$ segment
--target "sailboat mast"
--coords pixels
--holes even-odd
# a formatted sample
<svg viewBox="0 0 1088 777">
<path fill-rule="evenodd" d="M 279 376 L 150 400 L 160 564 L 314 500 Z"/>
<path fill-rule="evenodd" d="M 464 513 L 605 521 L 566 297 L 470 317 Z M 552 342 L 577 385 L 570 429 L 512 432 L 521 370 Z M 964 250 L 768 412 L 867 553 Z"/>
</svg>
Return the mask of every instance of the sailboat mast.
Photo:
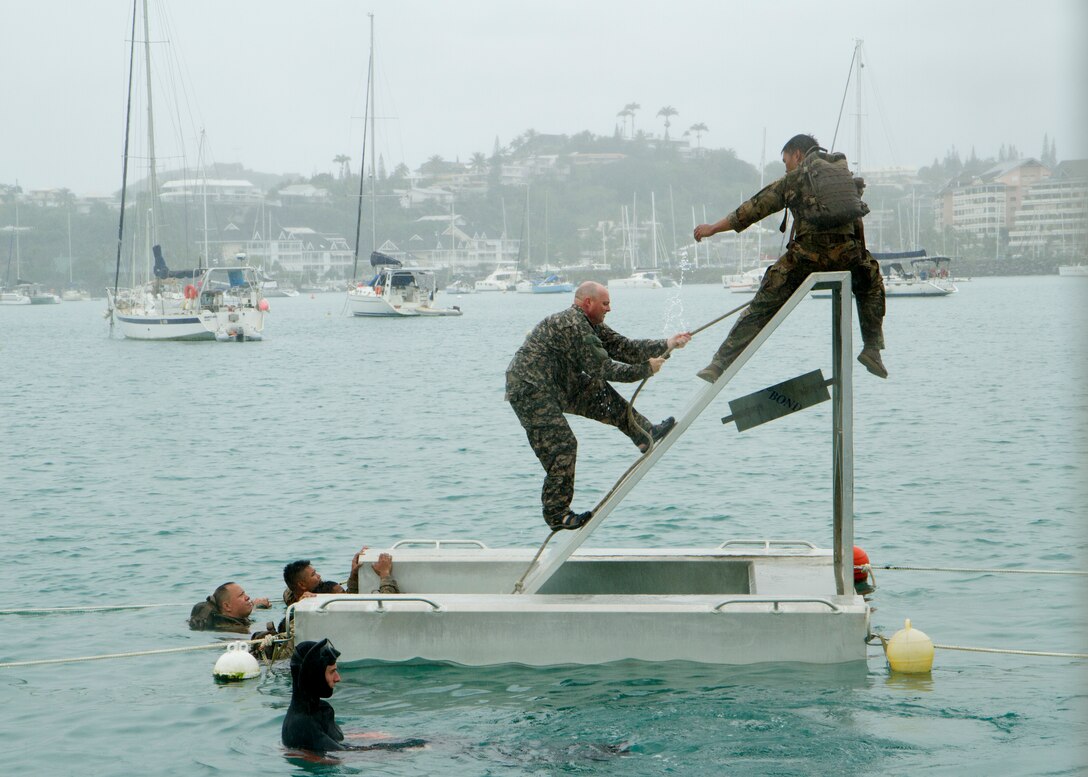
<svg viewBox="0 0 1088 777">
<path fill-rule="evenodd" d="M 68 248 L 69 270 L 69 286 L 73 286 L 73 264 L 72 253 L 71 230 L 71 206 L 69 202 L 67 213 L 67 232 Z"/>
<path fill-rule="evenodd" d="M 651 216 L 652 244 L 653 266 L 656 270 L 658 267 L 657 234 L 656 209 L 655 194 L 652 190 L 651 195 Z"/>
<path fill-rule="evenodd" d="M 856 68 L 855 87 L 856 109 L 855 144 L 854 162 L 856 175 L 860 175 L 861 167 L 862 129 L 862 87 L 861 80 L 863 64 L 862 59 L 862 46 L 863 42 L 860 38 L 856 43 Z"/>
<path fill-rule="evenodd" d="M 367 85 L 364 108 L 363 142 L 360 163 L 359 180 L 359 189 L 357 203 L 357 214 L 354 251 L 353 271 L 351 280 L 356 281 L 361 233 L 361 224 L 363 205 L 363 197 L 366 178 L 367 120 L 371 102 L 371 94 L 373 86 L 373 34 L 374 18 L 373 13 L 369 14 L 371 34 L 371 50 L 368 68 Z M 373 223 L 373 208 L 372 210 L 372 225 Z"/>
<path fill-rule="evenodd" d="M 204 253 L 203 251 L 204 261 L 209 268 L 211 266 L 209 250 L 208 231 L 207 192 L 207 185 L 206 166 L 204 160 L 205 139 L 206 139 L 205 131 L 202 128 L 201 133 L 199 158 L 202 180 L 203 228 L 204 237 L 203 241 Z M 201 262 L 197 266 L 204 266 Z"/>
<path fill-rule="evenodd" d="M 148 239 L 149 245 L 154 245 L 156 241 L 153 233 L 158 222 L 156 211 L 156 205 L 158 189 L 157 182 L 152 93 L 149 20 L 147 0 L 143 0 L 144 55 L 145 61 L 146 91 L 148 122 L 149 189 L 151 214 Z M 150 253 L 148 259 L 148 281 L 151 277 L 150 262 Z"/>
<path fill-rule="evenodd" d="M 376 240 L 376 173 L 375 126 L 376 117 L 374 113 L 376 88 L 370 88 L 370 129 L 371 159 L 370 173 L 371 181 L 371 224 L 372 240 L 371 251 L 375 252 L 377 247 Z M 370 49 L 369 70 L 373 75 L 375 62 L 374 39 L 374 15 L 369 13 L 370 21 Z M 374 80 L 372 75 L 370 81 Z"/>
<path fill-rule="evenodd" d="M 132 79 L 135 54 L 136 0 L 133 0 L 133 8 L 132 27 L 130 41 L 129 79 L 126 106 L 125 135 L 123 153 L 121 194 L 114 285 L 114 296 L 116 296 L 119 284 L 120 265 L 123 248 L 123 230 L 126 202 L 127 180 L 127 171 L 128 167 L 132 92 Z M 111 328 L 113 324 L 113 305 L 111 300 L 109 311 Z"/>
</svg>

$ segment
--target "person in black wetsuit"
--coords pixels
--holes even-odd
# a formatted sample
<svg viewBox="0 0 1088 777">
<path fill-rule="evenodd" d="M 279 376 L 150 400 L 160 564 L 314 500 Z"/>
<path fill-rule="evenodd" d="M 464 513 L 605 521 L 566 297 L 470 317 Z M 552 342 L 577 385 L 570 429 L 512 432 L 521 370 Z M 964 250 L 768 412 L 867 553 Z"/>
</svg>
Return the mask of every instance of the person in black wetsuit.
<svg viewBox="0 0 1088 777">
<path fill-rule="evenodd" d="M 297 644 L 290 660 L 290 668 L 292 676 L 292 699 L 282 725 L 281 738 L 285 747 L 322 753 L 343 750 L 400 750 L 424 745 L 422 738 L 362 745 L 344 744 L 345 735 L 335 721 L 335 710 L 325 699 L 331 696 L 340 678 L 336 662 L 340 654 L 327 638 L 318 642 L 308 641 Z"/>
</svg>

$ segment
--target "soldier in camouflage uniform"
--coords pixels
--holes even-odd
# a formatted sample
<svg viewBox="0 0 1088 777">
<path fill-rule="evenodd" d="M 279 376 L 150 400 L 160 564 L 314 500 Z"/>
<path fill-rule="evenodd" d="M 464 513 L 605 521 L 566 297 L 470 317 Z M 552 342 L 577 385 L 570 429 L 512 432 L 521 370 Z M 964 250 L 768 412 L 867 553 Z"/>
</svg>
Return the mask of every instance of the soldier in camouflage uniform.
<svg viewBox="0 0 1088 777">
<path fill-rule="evenodd" d="M 723 231 L 740 231 L 772 214 L 789 207 L 795 218 L 786 253 L 768 268 L 757 293 L 716 353 L 709 365 L 698 373 L 699 377 L 713 384 L 812 272 L 848 270 L 852 273 L 852 287 L 856 300 L 864 346 L 858 360 L 873 374 L 885 379 L 888 374 L 882 362 L 880 352 L 884 347 L 882 323 L 885 312 L 885 295 L 879 265 L 865 249 L 861 218 L 839 227 L 819 228 L 799 217 L 802 187 L 800 166 L 809 152 L 817 153 L 818 142 L 810 135 L 796 135 L 781 151 L 787 174 L 769 185 L 717 223 L 700 225 L 693 230 L 696 242 Z"/>
<path fill-rule="evenodd" d="M 591 518 L 592 512 L 577 514 L 569 509 L 573 497 L 577 441 L 563 414 L 571 413 L 615 426 L 643 450 L 666 434 L 674 424 L 672 417 L 655 426 L 633 408 L 607 381 L 635 382 L 658 372 L 668 351 L 685 346 L 690 339 L 690 333 L 676 334 L 666 340 L 629 340 L 602 323 L 611 306 L 607 287 L 588 281 L 577 288 L 573 307 L 545 318 L 533 329 L 510 363 L 506 375 L 506 397 L 525 430 L 531 447 L 547 473 L 541 495 L 545 522 L 554 530 L 579 528 Z"/>
</svg>

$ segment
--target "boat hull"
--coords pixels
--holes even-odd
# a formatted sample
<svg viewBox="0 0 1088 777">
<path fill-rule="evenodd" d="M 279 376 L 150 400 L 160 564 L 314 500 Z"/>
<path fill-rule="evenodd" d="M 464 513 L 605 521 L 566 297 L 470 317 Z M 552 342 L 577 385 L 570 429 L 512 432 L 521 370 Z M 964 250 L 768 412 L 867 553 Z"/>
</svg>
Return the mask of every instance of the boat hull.
<svg viewBox="0 0 1088 777">
<path fill-rule="evenodd" d="M 400 589 L 425 593 L 317 596 L 298 603 L 291 611 L 297 640 L 330 638 L 342 653 L 341 661 L 434 661 L 478 665 L 513 663 L 540 666 L 575 663 L 592 664 L 631 659 L 649 661 L 681 660 L 715 664 L 782 662 L 829 664 L 865 661 L 870 609 L 860 595 L 835 596 L 830 551 L 791 551 L 655 550 L 579 551 L 534 595 L 510 593 L 533 557 L 530 549 L 419 551 L 394 548 Z"/>
<path fill-rule="evenodd" d="M 215 313 L 206 311 L 199 314 L 176 314 L 154 315 L 119 314 L 115 316 L 122 334 L 129 339 L 156 341 L 191 341 L 208 340 L 231 341 L 257 341 L 263 339 L 264 314 L 258 310 L 239 311 Z"/>
</svg>

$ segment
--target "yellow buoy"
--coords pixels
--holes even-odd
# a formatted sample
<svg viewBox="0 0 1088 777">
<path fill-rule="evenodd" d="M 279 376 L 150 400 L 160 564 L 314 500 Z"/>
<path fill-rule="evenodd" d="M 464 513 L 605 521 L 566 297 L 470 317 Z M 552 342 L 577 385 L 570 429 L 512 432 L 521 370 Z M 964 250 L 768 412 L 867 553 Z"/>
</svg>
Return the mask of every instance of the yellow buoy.
<svg viewBox="0 0 1088 777">
<path fill-rule="evenodd" d="M 906 619 L 904 628 L 894 634 L 887 644 L 886 649 L 886 656 L 892 671 L 906 673 L 927 673 L 931 671 L 934 657 L 934 648 L 932 640 L 922 631 L 912 628 L 910 619 Z"/>
</svg>

